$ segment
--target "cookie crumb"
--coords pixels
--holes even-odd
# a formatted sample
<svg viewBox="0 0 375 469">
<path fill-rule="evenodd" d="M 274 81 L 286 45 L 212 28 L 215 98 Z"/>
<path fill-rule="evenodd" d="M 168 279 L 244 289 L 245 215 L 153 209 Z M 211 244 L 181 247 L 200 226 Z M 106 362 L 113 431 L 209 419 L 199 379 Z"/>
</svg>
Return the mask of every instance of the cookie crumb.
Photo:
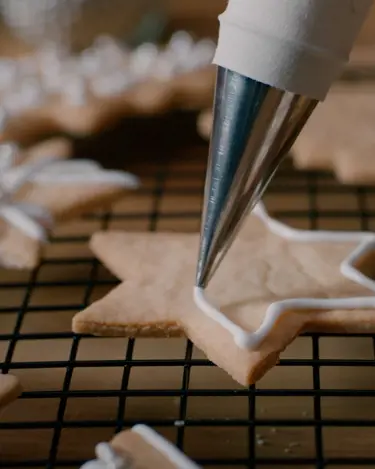
<svg viewBox="0 0 375 469">
<path fill-rule="evenodd" d="M 256 442 L 257 446 L 265 446 L 267 444 L 267 440 L 261 439 L 262 438 L 258 439 L 257 440 Z"/>
<path fill-rule="evenodd" d="M 256 438 L 256 442 L 257 446 L 264 446 L 268 444 L 268 440 L 264 438 L 262 434 L 257 433 L 255 436 Z"/>
<path fill-rule="evenodd" d="M 291 444 L 290 442 L 288 446 L 291 450 L 293 448 L 300 447 L 301 445 L 300 443 L 296 442 L 291 442 Z"/>
</svg>

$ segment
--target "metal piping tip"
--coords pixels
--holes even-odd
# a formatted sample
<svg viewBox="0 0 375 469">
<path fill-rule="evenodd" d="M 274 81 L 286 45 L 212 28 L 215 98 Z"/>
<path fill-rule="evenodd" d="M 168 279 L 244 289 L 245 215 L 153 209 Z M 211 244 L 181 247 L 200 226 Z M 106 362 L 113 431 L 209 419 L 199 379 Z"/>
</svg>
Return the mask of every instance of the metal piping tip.
<svg viewBox="0 0 375 469">
<path fill-rule="evenodd" d="M 205 189 L 200 248 L 196 280 L 196 286 L 205 287 L 219 265 L 233 241 L 246 214 L 256 205 L 282 160 L 289 150 L 318 102 L 309 98 L 280 90 L 258 82 L 230 70 L 218 67 L 214 109 L 214 119 Z"/>
</svg>

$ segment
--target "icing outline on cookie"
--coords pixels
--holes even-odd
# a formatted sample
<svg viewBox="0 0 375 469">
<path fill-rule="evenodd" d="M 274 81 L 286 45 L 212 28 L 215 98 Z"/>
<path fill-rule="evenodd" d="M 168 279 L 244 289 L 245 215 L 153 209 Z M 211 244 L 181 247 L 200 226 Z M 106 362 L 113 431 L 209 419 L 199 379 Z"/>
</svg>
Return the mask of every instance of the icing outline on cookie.
<svg viewBox="0 0 375 469">
<path fill-rule="evenodd" d="M 18 147 L 13 144 L 2 144 L 0 148 L 0 218 L 24 232 L 27 236 L 40 241 L 46 241 L 46 228 L 52 226 L 53 221 L 52 216 L 47 209 L 35 204 L 19 203 L 13 200 L 14 196 L 21 187 L 28 183 L 41 185 L 46 184 L 105 184 L 127 188 L 136 188 L 139 184 L 138 179 L 131 174 L 121 171 L 104 170 L 98 163 L 88 159 L 70 160 L 61 160 L 57 157 L 52 156 L 37 162 L 16 165 L 18 156 Z"/>
<path fill-rule="evenodd" d="M 141 424 L 139 424 L 132 427 L 131 432 L 136 433 L 147 443 L 168 459 L 173 464 L 179 469 L 200 469 L 200 467 L 193 462 L 172 444 L 171 443 L 148 426 Z M 96 460 L 89 461 L 82 466 L 81 469 L 132 469 L 133 465 L 131 458 L 119 455 L 109 443 L 100 443 L 96 446 L 95 451 L 97 458 Z"/>
<path fill-rule="evenodd" d="M 375 309 L 375 296 L 325 299 L 321 298 L 303 298 L 282 300 L 269 304 L 264 319 L 258 329 L 252 332 L 248 332 L 231 320 L 207 299 L 204 289 L 200 287 L 194 287 L 194 301 L 198 308 L 206 315 L 219 324 L 232 335 L 237 346 L 242 349 L 253 350 L 257 348 L 270 332 L 279 318 L 289 310 L 307 310 L 311 309 L 320 310 L 342 309 L 346 310 L 357 309 Z M 359 246 L 340 264 L 340 272 L 345 277 L 375 293 L 375 281 L 366 276 L 355 267 L 355 262 L 374 249 L 375 245 L 375 234 L 367 232 L 346 232 L 302 230 L 290 227 L 270 217 L 263 204 L 259 203 L 255 208 L 252 214 L 260 218 L 270 232 L 287 240 L 303 242 L 359 242 Z"/>
</svg>

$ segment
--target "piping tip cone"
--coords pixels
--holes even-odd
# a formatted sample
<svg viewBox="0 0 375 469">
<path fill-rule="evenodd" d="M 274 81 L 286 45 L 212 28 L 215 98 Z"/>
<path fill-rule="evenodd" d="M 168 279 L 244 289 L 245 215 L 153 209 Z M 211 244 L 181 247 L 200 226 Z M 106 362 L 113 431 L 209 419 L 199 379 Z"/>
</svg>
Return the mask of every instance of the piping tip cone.
<svg viewBox="0 0 375 469">
<path fill-rule="evenodd" d="M 205 288 L 230 247 L 246 215 L 258 202 L 279 165 L 293 144 L 317 104 L 316 100 L 274 88 L 224 68 L 218 67 L 214 109 L 214 116 L 205 189 L 201 236 L 196 281 L 196 285 Z"/>
</svg>

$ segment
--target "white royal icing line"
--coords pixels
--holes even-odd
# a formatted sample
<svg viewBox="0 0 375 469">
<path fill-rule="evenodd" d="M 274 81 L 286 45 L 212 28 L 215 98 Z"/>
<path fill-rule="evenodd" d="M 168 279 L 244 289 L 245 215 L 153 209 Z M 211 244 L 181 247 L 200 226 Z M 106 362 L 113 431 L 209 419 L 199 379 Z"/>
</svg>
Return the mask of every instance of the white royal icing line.
<svg viewBox="0 0 375 469">
<path fill-rule="evenodd" d="M 87 184 L 108 184 L 128 188 L 135 188 L 139 187 L 139 179 L 130 173 L 113 170 L 104 170 L 100 165 L 92 160 L 80 160 L 62 161 L 52 162 L 41 171 L 34 174 L 31 180 L 38 184 L 76 184 L 80 183 Z"/>
<path fill-rule="evenodd" d="M 207 300 L 204 289 L 195 286 L 194 291 L 194 300 L 198 308 L 206 315 L 219 324 L 232 335 L 236 344 L 242 349 L 253 350 L 257 348 L 270 333 L 278 319 L 288 310 L 326 310 L 341 309 L 345 310 L 358 309 L 375 309 L 375 296 L 361 297 L 324 299 L 325 298 L 306 298 L 290 299 L 274 302 L 267 308 L 263 322 L 255 332 L 249 332 L 240 327 Z M 357 260 L 375 249 L 375 234 L 367 232 L 349 232 L 321 231 L 303 230 L 292 228 L 270 217 L 262 204 L 258 204 L 253 212 L 253 216 L 260 218 L 267 227 L 269 231 L 285 239 L 300 242 L 357 242 L 361 244 L 340 264 L 340 271 L 343 276 L 366 288 L 375 293 L 375 282 L 360 272 L 355 266 Z"/>
<path fill-rule="evenodd" d="M 89 160 L 66 160 L 62 161 L 55 157 L 46 158 L 39 162 L 22 164 L 15 166 L 17 158 L 17 147 L 11 144 L 0 145 L 0 217 L 11 225 L 21 230 L 29 237 L 43 242 L 46 238 L 45 229 L 52 226 L 53 219 L 48 210 L 34 204 L 20 203 L 13 200 L 14 196 L 19 189 L 27 183 L 31 183 L 39 185 L 55 185 L 62 184 L 67 185 L 86 184 L 111 185 L 116 187 L 133 189 L 139 187 L 139 179 L 127 172 L 105 170 L 96 162 Z"/>
<path fill-rule="evenodd" d="M 45 241 L 46 235 L 44 227 L 38 222 L 31 217 L 26 213 L 17 205 L 6 205 L 2 206 L 0 200 L 0 217 L 14 227 L 22 231 L 29 237 L 41 241 Z"/>
<path fill-rule="evenodd" d="M 81 466 L 81 469 L 133 469 L 132 461 L 128 459 L 121 455 L 118 455 L 111 445 L 105 442 L 103 442 L 96 445 L 95 451 L 97 459 L 93 460 L 87 462 Z"/>
<path fill-rule="evenodd" d="M 340 270 L 342 275 L 356 283 L 364 286 L 370 290 L 375 292 L 375 281 L 361 273 L 355 266 L 356 261 L 370 253 L 375 251 L 375 239 L 369 239 L 371 240 L 364 241 L 341 263 Z"/>
<path fill-rule="evenodd" d="M 161 453 L 175 465 L 179 469 L 200 469 L 198 465 L 197 465 L 186 456 L 180 451 L 172 444 L 149 427 L 148 426 L 139 424 L 140 425 L 135 425 L 132 429 L 132 431 L 138 434 L 148 443 Z"/>
</svg>

